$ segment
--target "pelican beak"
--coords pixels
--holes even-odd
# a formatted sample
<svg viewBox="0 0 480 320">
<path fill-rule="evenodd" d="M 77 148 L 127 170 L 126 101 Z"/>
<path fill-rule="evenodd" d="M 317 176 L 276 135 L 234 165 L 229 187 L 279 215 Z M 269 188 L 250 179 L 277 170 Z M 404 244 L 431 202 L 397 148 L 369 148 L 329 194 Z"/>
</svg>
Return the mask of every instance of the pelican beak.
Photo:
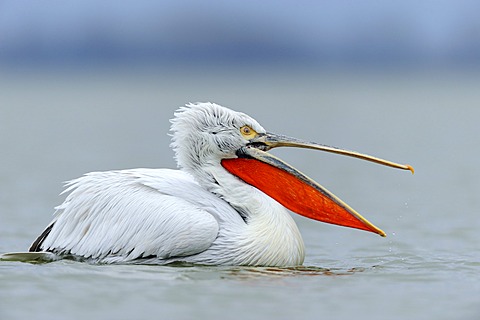
<svg viewBox="0 0 480 320">
<path fill-rule="evenodd" d="M 222 165 L 225 169 L 245 182 L 257 188 L 277 201 L 290 210 L 311 219 L 342 226 L 360 229 L 376 233 L 382 236 L 386 236 L 385 232 L 375 226 L 349 206 L 325 188 L 287 163 L 265 151 L 278 147 L 295 147 L 306 148 L 330 152 L 354 157 L 384 165 L 414 172 L 413 168 L 409 165 L 403 165 L 360 153 L 323 145 L 281 135 L 267 133 L 260 134 L 245 147 L 240 148 L 237 152 L 237 158 L 222 160 Z"/>
<path fill-rule="evenodd" d="M 405 170 L 410 170 L 413 175 L 414 171 L 413 166 L 395 163 L 390 161 L 357 152 L 324 145 L 313 142 L 304 141 L 299 139 L 272 133 L 266 133 L 264 134 L 259 134 L 258 136 L 251 140 L 250 145 L 255 146 L 265 145 L 264 146 L 263 150 L 269 150 L 278 147 L 293 147 L 313 149 L 333 153 L 354 157 L 383 165 Z"/>
</svg>

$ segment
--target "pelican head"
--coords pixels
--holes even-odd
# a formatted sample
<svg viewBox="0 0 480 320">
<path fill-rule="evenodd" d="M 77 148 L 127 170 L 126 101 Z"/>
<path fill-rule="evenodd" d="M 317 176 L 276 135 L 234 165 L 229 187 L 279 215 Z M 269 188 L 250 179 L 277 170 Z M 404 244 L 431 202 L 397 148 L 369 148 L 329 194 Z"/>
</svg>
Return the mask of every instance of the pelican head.
<svg viewBox="0 0 480 320">
<path fill-rule="evenodd" d="M 217 183 L 209 168 L 222 168 L 246 183 L 257 188 L 292 211 L 312 219 L 334 224 L 366 230 L 385 236 L 384 232 L 372 224 L 345 203 L 323 187 L 280 159 L 268 153 L 270 149 L 277 147 L 296 147 L 313 149 L 351 156 L 395 168 L 413 171 L 412 166 L 399 164 L 368 155 L 267 132 L 256 120 L 243 113 L 237 112 L 213 103 L 196 103 L 179 108 L 171 121 L 172 145 L 178 166 L 192 175 L 205 188 Z"/>
<path fill-rule="evenodd" d="M 174 114 L 174 118 L 171 120 L 172 142 L 171 146 L 175 153 L 175 158 L 179 167 L 192 173 L 202 170 L 207 166 L 212 165 L 218 165 L 222 159 L 231 158 L 235 158 L 237 151 L 251 143 L 251 139 L 255 137 L 255 133 L 265 135 L 266 131 L 256 120 L 243 113 L 232 110 L 213 103 L 200 103 L 196 104 L 189 104 L 181 108 Z"/>
</svg>

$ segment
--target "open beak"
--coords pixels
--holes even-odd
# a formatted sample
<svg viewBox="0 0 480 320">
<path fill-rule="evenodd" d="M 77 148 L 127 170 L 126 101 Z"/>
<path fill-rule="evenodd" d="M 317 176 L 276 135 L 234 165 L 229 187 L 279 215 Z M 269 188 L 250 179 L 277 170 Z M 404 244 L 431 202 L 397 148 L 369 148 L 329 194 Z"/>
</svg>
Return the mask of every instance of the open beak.
<svg viewBox="0 0 480 320">
<path fill-rule="evenodd" d="M 376 233 L 382 236 L 386 236 L 385 232 L 375 226 L 349 206 L 325 188 L 287 163 L 265 151 L 278 147 L 295 147 L 306 148 L 330 152 L 354 157 L 399 169 L 414 171 L 413 167 L 392 162 L 375 157 L 355 152 L 305 141 L 281 135 L 267 133 L 261 134 L 251 140 L 248 146 L 240 148 L 237 152 L 238 158 L 222 159 L 222 166 L 231 173 L 251 185 L 259 189 L 293 212 L 315 220 L 347 227 L 355 228 Z"/>
</svg>

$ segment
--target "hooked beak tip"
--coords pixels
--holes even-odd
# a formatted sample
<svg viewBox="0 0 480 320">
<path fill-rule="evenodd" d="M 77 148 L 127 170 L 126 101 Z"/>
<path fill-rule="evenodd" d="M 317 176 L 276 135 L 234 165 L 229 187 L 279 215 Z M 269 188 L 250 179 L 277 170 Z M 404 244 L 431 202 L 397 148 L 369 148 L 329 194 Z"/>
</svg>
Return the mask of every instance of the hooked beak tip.
<svg viewBox="0 0 480 320">
<path fill-rule="evenodd" d="M 415 171 L 414 168 L 410 165 L 407 164 L 406 167 L 409 168 L 407 169 L 411 171 L 412 175 L 416 172 Z"/>
</svg>

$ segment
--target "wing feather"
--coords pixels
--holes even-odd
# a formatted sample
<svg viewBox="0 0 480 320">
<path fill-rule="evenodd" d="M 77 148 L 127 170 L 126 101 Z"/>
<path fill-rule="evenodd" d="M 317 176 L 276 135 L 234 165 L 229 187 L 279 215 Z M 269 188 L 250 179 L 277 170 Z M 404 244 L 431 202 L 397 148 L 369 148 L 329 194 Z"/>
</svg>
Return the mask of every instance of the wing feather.
<svg viewBox="0 0 480 320">
<path fill-rule="evenodd" d="M 216 208 L 218 202 L 228 210 L 232 211 L 224 202 L 202 189 L 189 175 L 181 171 L 165 169 L 137 169 L 129 170 L 90 173 L 69 183 L 65 192 L 69 193 L 63 204 L 57 207 L 56 217 L 52 223 L 50 233 L 36 246 L 43 250 L 63 254 L 70 254 L 101 262 L 124 262 L 153 256 L 163 259 L 193 255 L 208 249 L 216 238 L 219 230 L 218 216 L 212 215 L 210 208 Z"/>
</svg>

